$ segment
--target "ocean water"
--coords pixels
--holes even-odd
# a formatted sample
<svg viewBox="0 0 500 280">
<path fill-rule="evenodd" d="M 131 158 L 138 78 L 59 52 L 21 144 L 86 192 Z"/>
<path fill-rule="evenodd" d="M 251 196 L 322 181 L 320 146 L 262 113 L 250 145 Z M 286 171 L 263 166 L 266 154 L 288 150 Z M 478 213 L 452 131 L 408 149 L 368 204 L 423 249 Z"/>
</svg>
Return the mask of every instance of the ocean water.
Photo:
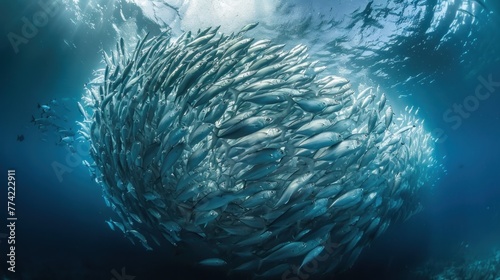
<svg viewBox="0 0 500 280">
<path fill-rule="evenodd" d="M 425 120 L 424 130 L 433 136 L 436 179 L 423 187 L 422 210 L 407 220 L 391 224 L 387 231 L 364 248 L 359 258 L 351 268 L 336 275 L 324 276 L 320 279 L 500 279 L 500 110 L 500 5 L 494 1 L 395 1 L 256 1 L 96 1 L 5 1 L 0 4 L 2 30 L 0 90 L 2 101 L 0 167 L 4 177 L 0 197 L 2 221 L 0 232 L 1 279 L 227 279 L 224 268 L 207 268 L 190 262 L 186 253 L 170 246 L 155 247 L 152 252 L 131 243 L 121 232 L 111 230 L 104 221 L 117 216 L 103 201 L 101 187 L 93 180 L 82 160 L 90 160 L 88 143 L 76 141 L 67 146 L 60 129 L 76 131 L 80 128 L 75 122 L 84 120 L 77 106 L 94 76 L 94 71 L 104 66 L 102 51 L 110 51 L 120 37 L 124 38 L 128 50 L 132 50 L 135 42 L 147 32 L 154 36 L 168 30 L 175 38 L 185 32 L 221 25 L 220 31 L 229 34 L 254 21 L 260 24 L 247 35 L 260 39 L 271 39 L 289 49 L 298 44 L 306 45 L 311 59 L 321 61 L 332 74 L 348 78 L 353 85 L 368 84 L 379 86 L 398 114 L 419 108 L 418 118 Z M 8 214 L 8 170 L 15 170 L 15 215 Z M 48 117 L 38 105 L 47 105 L 57 113 L 43 129 L 29 120 Z M 15 272 L 8 271 L 11 248 L 8 240 L 15 240 Z M 7 217 L 16 217 L 15 230 L 9 230 Z M 295 275 L 299 279 L 308 279 L 308 275 Z M 288 279 L 279 275 L 270 279 Z"/>
</svg>

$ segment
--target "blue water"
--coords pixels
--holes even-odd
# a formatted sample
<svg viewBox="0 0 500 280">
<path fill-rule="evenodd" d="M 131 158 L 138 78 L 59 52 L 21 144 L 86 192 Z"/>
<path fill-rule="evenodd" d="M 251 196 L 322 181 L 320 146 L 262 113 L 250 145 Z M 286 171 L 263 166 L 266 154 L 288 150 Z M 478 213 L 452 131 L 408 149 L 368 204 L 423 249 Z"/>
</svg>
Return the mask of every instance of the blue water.
<svg viewBox="0 0 500 280">
<path fill-rule="evenodd" d="M 137 279 L 224 279 L 224 272 L 187 265 L 181 261 L 186 257 L 169 247 L 148 251 L 133 245 L 118 233 L 110 230 L 104 221 L 113 215 L 102 199 L 100 187 L 90 178 L 88 170 L 80 161 L 89 157 L 84 153 L 72 153 L 57 143 L 58 138 L 50 133 L 46 136 L 30 123 L 31 115 L 38 114 L 37 103 L 45 104 L 55 99 L 69 108 L 61 110 L 67 119 L 66 127 L 79 128 L 73 123 L 82 119 L 76 105 L 84 90 L 84 84 L 90 81 L 93 71 L 101 65 L 101 49 L 110 49 L 116 38 L 109 19 L 92 28 L 87 24 L 71 22 L 70 13 L 62 8 L 25 44 L 21 44 L 17 54 L 8 39 L 9 32 L 20 33 L 24 17 L 30 17 L 41 8 L 33 1 L 1 2 L 1 18 L 0 72 L 1 118 L 0 174 L 4 174 L 0 197 L 1 214 L 0 233 L 6 233 L 7 197 L 7 169 L 16 169 L 16 273 L 6 271 L 7 239 L 0 239 L 0 274 L 7 279 L 111 279 L 124 268 Z M 495 249 L 500 249 L 500 112 L 500 86 L 494 86 L 489 97 L 481 101 L 459 125 L 443 118 L 443 113 L 471 98 L 480 84 L 479 77 L 500 81 L 500 36 L 496 35 L 500 26 L 500 8 L 497 2 L 481 2 L 477 9 L 487 6 L 489 17 L 479 12 L 475 21 L 452 36 L 437 51 L 437 47 L 450 27 L 445 20 L 433 33 L 425 34 L 427 26 L 421 25 L 423 31 L 406 38 L 402 36 L 369 58 L 351 57 L 351 70 L 367 69 L 374 74 L 370 77 L 383 87 L 391 88 L 390 102 L 420 107 L 420 117 L 426 120 L 426 128 L 441 139 L 436 142 L 435 156 L 446 171 L 433 187 L 429 186 L 423 205 L 424 210 L 404 223 L 393 225 L 369 247 L 365 249 L 354 267 L 334 279 L 428 279 L 414 273 L 430 262 L 441 263 L 462 262 L 466 259 L 487 258 Z M 306 35 L 282 34 L 282 39 L 304 42 Z M 437 7 L 441 1 L 407 1 L 409 5 L 427 5 Z M 57 175 L 53 165 L 62 164 L 69 167 L 66 173 Z M 157 32 L 159 28 L 150 22 L 137 20 L 140 25 Z M 17 135 L 25 136 L 24 142 L 16 141 Z M 333 51 L 342 51 L 342 47 L 335 47 Z M 410 58 L 398 61 L 397 56 Z M 131 11 L 137 9 L 124 4 Z M 400 93 L 409 96 L 399 98 Z"/>
</svg>

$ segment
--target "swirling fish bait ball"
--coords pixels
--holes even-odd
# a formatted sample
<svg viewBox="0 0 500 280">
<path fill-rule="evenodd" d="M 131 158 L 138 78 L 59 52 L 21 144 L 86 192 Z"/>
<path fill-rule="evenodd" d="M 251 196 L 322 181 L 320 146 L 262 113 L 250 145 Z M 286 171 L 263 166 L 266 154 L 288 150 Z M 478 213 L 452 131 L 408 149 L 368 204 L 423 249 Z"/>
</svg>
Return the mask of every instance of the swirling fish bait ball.
<svg viewBox="0 0 500 280">
<path fill-rule="evenodd" d="M 265 277 L 291 272 L 293 266 L 303 269 L 314 261 L 317 265 L 310 274 L 324 274 L 352 265 L 364 246 L 383 232 L 394 220 L 406 218 L 419 208 L 417 192 L 430 179 L 426 172 L 433 165 L 431 140 L 417 120 L 406 116 L 396 124 L 391 106 L 386 103 L 384 95 L 369 87 L 356 93 L 347 79 L 322 73 L 326 69 L 308 59 L 307 48 L 300 45 L 288 50 L 269 41 L 244 37 L 244 31 L 255 26 L 248 26 L 236 35 L 217 34 L 217 29 L 208 28 L 194 35 L 189 32 L 172 42 L 167 34 L 149 39 L 140 40 L 132 53 L 126 53 L 123 39 L 117 45 L 117 50 L 109 56 L 105 54 L 106 67 L 98 72 L 97 81 L 84 98 L 88 114 L 81 132 L 89 138 L 96 179 L 102 186 L 105 201 L 118 215 L 118 221 L 108 221 L 111 227 L 116 227 L 128 237 L 149 249 L 156 244 L 203 243 L 210 249 L 208 258 L 198 260 L 202 265 L 223 266 L 230 272 L 252 272 Z"/>
</svg>

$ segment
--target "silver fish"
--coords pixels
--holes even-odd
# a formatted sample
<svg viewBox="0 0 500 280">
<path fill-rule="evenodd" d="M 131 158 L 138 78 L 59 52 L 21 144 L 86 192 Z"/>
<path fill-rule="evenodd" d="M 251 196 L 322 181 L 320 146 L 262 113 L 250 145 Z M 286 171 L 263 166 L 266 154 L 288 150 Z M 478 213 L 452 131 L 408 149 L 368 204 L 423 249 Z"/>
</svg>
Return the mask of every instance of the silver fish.
<svg viewBox="0 0 500 280">
<path fill-rule="evenodd" d="M 251 24 L 230 35 L 221 34 L 218 27 L 183 33 L 176 41 L 167 33 L 147 39 L 142 37 L 131 51 L 123 38 L 110 55 L 103 54 L 106 65 L 96 72 L 78 106 L 82 116 L 80 134 L 73 135 L 61 128 L 60 136 L 69 142 L 88 141 L 91 159 L 85 159 L 91 175 L 102 188 L 106 205 L 116 213 L 116 221 L 108 220 L 108 226 L 123 232 L 128 239 L 150 250 L 149 239 L 158 245 L 165 241 L 183 251 L 193 247 L 210 253 L 209 259 L 200 260 L 201 265 L 218 266 L 233 272 L 250 272 L 257 276 L 272 278 L 296 269 L 303 270 L 324 252 L 328 252 L 327 261 L 318 262 L 318 268 L 311 276 L 339 272 L 354 262 L 364 247 L 396 221 L 408 218 L 419 209 L 419 190 L 433 181 L 438 165 L 433 156 L 433 140 L 410 108 L 395 120 L 393 110 L 380 88 L 336 76 L 325 66 L 330 63 L 321 54 L 307 53 L 307 45 L 286 46 L 267 40 L 255 40 L 244 33 L 257 25 Z M 52 103 L 50 108 L 41 108 L 46 117 L 32 119 L 36 126 L 54 127 L 55 111 Z"/>
</svg>

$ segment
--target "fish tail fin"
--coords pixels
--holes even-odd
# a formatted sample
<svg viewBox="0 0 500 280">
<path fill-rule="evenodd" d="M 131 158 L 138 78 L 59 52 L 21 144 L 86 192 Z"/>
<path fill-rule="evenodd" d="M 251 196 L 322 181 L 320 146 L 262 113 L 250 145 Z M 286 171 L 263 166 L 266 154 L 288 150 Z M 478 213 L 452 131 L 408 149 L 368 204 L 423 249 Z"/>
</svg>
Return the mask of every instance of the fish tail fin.
<svg viewBox="0 0 500 280">
<path fill-rule="evenodd" d="M 225 159 L 227 160 L 230 166 L 228 175 L 237 175 L 232 173 L 235 171 L 233 170 L 238 166 L 236 165 L 241 166 L 241 163 L 237 162 L 234 160 L 230 158 Z"/>
<path fill-rule="evenodd" d="M 239 102 L 240 96 L 242 96 L 241 91 L 238 90 L 232 87 L 231 87 L 227 90 L 226 95 L 232 95 L 233 99 L 235 100 L 235 104 L 239 104 L 242 102 Z M 225 96 L 225 97 L 227 101 L 227 96 Z"/>
<path fill-rule="evenodd" d="M 35 124 L 35 118 L 32 114 L 31 119 L 32 117 L 31 122 Z"/>
<path fill-rule="evenodd" d="M 261 269 L 264 259 L 260 259 L 258 263 L 257 271 L 258 270 L 259 271 Z M 256 274 L 255 276 L 259 277 L 257 276 L 260 276 Z"/>
<path fill-rule="evenodd" d="M 212 137 L 210 145 L 210 149 L 213 150 L 218 143 L 222 143 L 226 148 L 228 148 L 227 152 L 229 153 L 230 148 L 226 141 L 220 141 L 220 138 L 217 136 L 219 132 L 219 130 L 218 128 L 214 126 L 213 133 L 212 132 Z"/>
<path fill-rule="evenodd" d="M 278 123 L 279 123 L 290 114 L 293 108 L 293 106 L 295 103 L 295 102 L 291 97 L 290 95 L 286 95 L 287 103 L 286 107 L 282 112 L 275 115 L 275 122 Z"/>
<path fill-rule="evenodd" d="M 313 172 L 314 174 L 315 161 L 313 159 L 305 157 L 302 157 L 301 159 L 304 164 L 306 168 L 309 172 Z"/>
</svg>

